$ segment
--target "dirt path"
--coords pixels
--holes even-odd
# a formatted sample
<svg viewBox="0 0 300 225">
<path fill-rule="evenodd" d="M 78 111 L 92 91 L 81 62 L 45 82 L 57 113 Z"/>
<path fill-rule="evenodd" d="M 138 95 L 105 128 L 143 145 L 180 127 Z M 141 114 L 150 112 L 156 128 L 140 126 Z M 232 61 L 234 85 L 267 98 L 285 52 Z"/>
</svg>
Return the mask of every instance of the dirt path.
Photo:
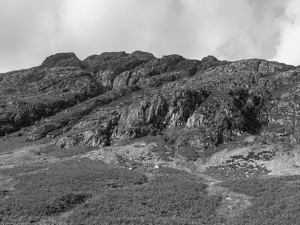
<svg viewBox="0 0 300 225">
<path fill-rule="evenodd" d="M 218 210 L 218 215 L 227 218 L 231 218 L 236 216 L 240 214 L 251 205 L 251 197 L 248 196 L 243 194 L 233 192 L 229 190 L 230 189 L 217 185 L 224 181 L 217 179 L 215 179 L 210 176 L 206 174 L 200 173 L 201 174 L 196 174 L 200 177 L 206 181 L 204 182 L 208 185 L 207 190 L 207 191 L 209 195 L 222 195 L 222 202 L 221 206 Z"/>
</svg>

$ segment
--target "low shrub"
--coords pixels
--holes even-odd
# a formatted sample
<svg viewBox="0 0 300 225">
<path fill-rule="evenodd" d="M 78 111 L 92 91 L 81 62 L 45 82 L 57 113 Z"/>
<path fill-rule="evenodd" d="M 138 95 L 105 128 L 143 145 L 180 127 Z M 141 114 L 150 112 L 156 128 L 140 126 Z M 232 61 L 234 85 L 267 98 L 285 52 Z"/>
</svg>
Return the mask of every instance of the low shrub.
<svg viewBox="0 0 300 225">
<path fill-rule="evenodd" d="M 152 180 L 146 185 L 141 186 L 129 187 L 122 189 L 117 189 L 106 191 L 97 197 L 75 209 L 73 215 L 69 219 L 69 224 L 200 224 L 204 223 L 211 224 L 216 224 L 219 219 L 216 215 L 216 209 L 221 205 L 221 196 L 208 196 L 206 192 L 206 184 L 184 180 L 175 176 L 162 175 L 164 176 L 159 176 Z"/>
<path fill-rule="evenodd" d="M 10 194 L 10 198 L 5 198 L 1 200 L 0 209 L 0 221 L 13 224 L 16 219 L 22 218 L 22 222 L 26 222 L 30 219 L 37 220 L 43 216 L 62 212 L 70 209 L 76 205 L 82 203 L 87 198 L 102 193 L 104 189 L 119 188 L 134 185 L 139 185 L 147 182 L 147 178 L 142 174 L 136 171 L 132 171 L 124 168 L 108 165 L 99 161 L 94 161 L 87 159 L 74 160 L 74 159 L 51 164 L 48 169 L 40 170 L 36 170 L 35 173 L 18 174 L 15 172 L 21 172 L 23 167 L 10 169 L 14 172 L 8 170 L 0 172 L 11 173 L 16 181 L 15 190 Z M 35 168 L 32 164 L 30 171 Z"/>
<path fill-rule="evenodd" d="M 91 197 L 91 195 L 83 193 L 84 194 L 78 194 L 71 193 L 64 195 L 55 199 L 48 205 L 46 205 L 44 209 L 43 208 L 45 214 L 48 215 L 50 215 L 66 211 L 73 208 L 75 206 L 82 203 L 89 197 Z"/>
<path fill-rule="evenodd" d="M 241 215 L 229 221 L 228 224 L 237 225 L 243 224 L 260 225 L 278 224 L 283 225 L 299 224 L 300 212 L 300 176 L 289 176 L 287 177 L 282 177 L 262 179 L 255 179 L 228 181 L 221 185 L 227 187 L 236 192 L 244 193 L 253 197 L 251 201 L 252 205 Z"/>
</svg>

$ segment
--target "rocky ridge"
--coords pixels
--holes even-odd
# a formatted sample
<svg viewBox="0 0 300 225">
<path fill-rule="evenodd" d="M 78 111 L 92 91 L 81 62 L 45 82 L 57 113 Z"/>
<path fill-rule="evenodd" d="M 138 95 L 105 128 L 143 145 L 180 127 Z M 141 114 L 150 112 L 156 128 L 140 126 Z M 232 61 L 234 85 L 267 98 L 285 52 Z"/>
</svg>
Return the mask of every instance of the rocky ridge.
<svg viewBox="0 0 300 225">
<path fill-rule="evenodd" d="M 195 160 L 221 146 L 232 142 L 241 136 L 254 135 L 267 142 L 271 141 L 276 143 L 282 141 L 295 145 L 300 142 L 299 135 L 300 67 L 259 59 L 249 59 L 232 62 L 219 60 L 211 55 L 200 60 L 190 60 L 178 55 L 170 55 L 157 58 L 149 53 L 136 51 L 130 54 L 123 52 L 111 52 L 90 56 L 81 62 L 74 53 L 60 53 L 46 58 L 40 66 L 29 69 L 0 74 L 0 136 L 6 137 L 25 136 L 27 141 L 34 141 L 45 137 L 53 139 L 59 148 L 67 148 L 75 145 L 92 146 L 104 146 L 117 145 L 133 139 L 152 136 L 160 139 L 170 146 L 171 152 L 182 155 L 189 160 Z"/>
</svg>

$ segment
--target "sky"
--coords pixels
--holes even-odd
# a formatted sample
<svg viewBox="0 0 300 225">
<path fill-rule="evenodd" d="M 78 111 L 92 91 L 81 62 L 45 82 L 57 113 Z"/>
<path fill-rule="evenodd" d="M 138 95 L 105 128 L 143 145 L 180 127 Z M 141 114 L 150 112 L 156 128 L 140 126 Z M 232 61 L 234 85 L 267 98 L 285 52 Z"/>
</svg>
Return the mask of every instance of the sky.
<svg viewBox="0 0 300 225">
<path fill-rule="evenodd" d="M 150 52 L 157 57 L 172 54 L 178 54 L 191 59 L 201 59 L 208 55 L 213 55 L 219 59 L 232 60 L 237 60 L 249 58 L 260 58 L 282 62 L 296 66 L 300 64 L 300 0 L 0 0 L 0 73 L 20 69 L 28 68 L 40 65 L 47 56 L 60 52 L 73 52 L 82 60 L 91 55 L 114 51 L 125 51 L 129 53 L 138 50 Z"/>
</svg>

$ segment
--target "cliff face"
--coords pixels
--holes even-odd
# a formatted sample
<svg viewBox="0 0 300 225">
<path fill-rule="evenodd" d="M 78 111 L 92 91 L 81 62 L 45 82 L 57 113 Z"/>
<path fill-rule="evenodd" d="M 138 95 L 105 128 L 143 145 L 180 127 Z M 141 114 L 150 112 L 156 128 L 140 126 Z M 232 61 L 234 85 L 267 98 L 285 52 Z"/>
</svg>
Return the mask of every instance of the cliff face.
<svg viewBox="0 0 300 225">
<path fill-rule="evenodd" d="M 210 55 L 200 60 L 190 60 L 178 55 L 171 55 L 158 58 L 149 53 L 138 51 L 129 54 L 122 52 L 114 52 L 91 56 L 83 61 L 79 60 L 74 53 L 62 53 L 47 57 L 40 67 L 0 74 L 0 136 L 10 135 L 25 136 L 29 142 L 46 137 L 54 139 L 58 147 L 65 148 L 75 145 L 96 146 L 105 146 L 117 144 L 127 140 L 148 136 L 155 136 L 165 140 L 176 149 L 198 153 L 207 151 L 225 143 L 229 143 L 245 133 L 257 135 L 268 140 L 284 140 L 294 144 L 299 143 L 300 81 L 300 68 L 280 63 L 257 59 L 244 60 L 233 62 L 221 61 Z"/>
</svg>

